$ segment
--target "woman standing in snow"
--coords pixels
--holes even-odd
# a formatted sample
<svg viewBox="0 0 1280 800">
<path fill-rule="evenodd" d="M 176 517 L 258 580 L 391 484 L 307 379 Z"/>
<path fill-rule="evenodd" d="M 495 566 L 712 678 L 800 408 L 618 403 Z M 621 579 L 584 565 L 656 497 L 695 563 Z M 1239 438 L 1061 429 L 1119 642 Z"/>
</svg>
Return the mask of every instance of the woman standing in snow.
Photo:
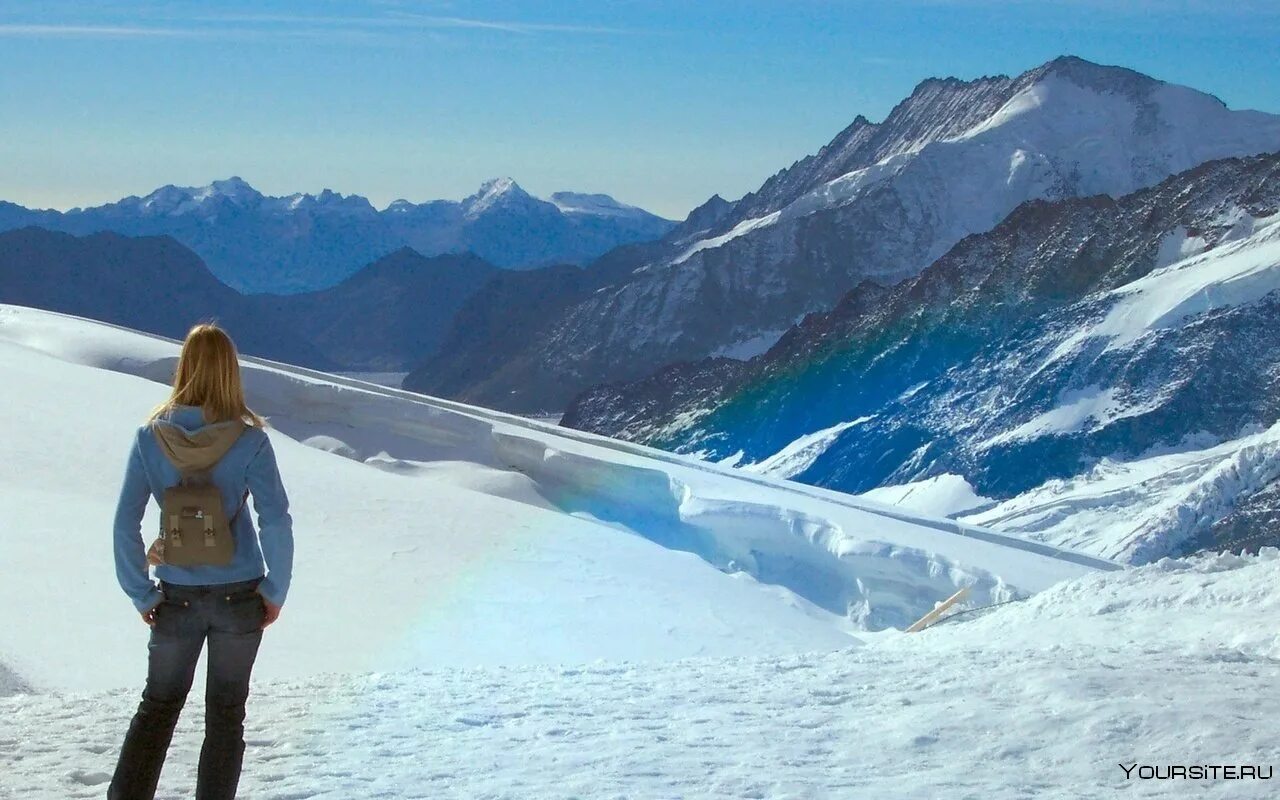
<svg viewBox="0 0 1280 800">
<path fill-rule="evenodd" d="M 153 797 L 178 716 L 187 697 L 204 643 L 208 642 L 205 737 L 199 757 L 196 800 L 232 800 L 236 793 L 245 749 L 243 724 L 250 676 L 264 629 L 278 618 L 289 587 L 293 556 L 292 524 L 287 498 L 263 419 L 246 406 L 235 345 L 227 334 L 214 324 L 193 326 L 183 344 L 170 396 L 138 430 L 132 443 L 114 522 L 114 553 L 117 578 L 150 630 L 147 680 L 141 701 L 124 740 L 107 796 L 115 800 L 149 800 Z M 221 514 L 226 535 L 225 563 L 164 563 L 162 539 L 146 553 L 139 528 L 151 496 L 163 504 L 166 490 L 184 484 L 194 474 L 217 487 L 223 509 L 190 514 L 199 520 Z M 251 494 L 258 517 L 258 533 L 243 506 Z M 148 564 L 155 565 L 158 588 L 149 577 Z M 181 538 L 170 535 L 174 554 Z M 177 526 L 179 515 L 168 515 Z"/>
</svg>

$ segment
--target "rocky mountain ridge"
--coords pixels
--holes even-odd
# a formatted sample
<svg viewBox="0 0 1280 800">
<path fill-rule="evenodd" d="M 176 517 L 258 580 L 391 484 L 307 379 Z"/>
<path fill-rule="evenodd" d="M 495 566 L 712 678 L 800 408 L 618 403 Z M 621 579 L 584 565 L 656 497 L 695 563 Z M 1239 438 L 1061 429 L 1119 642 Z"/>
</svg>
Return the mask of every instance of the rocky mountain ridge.
<svg viewBox="0 0 1280 800">
<path fill-rule="evenodd" d="M 746 363 L 717 358 L 672 366 L 640 381 L 596 387 L 578 397 L 561 424 L 745 466 L 773 459 L 794 479 L 850 492 L 950 475 L 962 475 L 980 495 L 1005 500 L 1095 468 L 1177 448 L 1229 441 L 1280 420 L 1280 154 L 1210 162 L 1117 200 L 1106 196 L 1025 202 L 990 232 L 968 236 L 916 278 L 888 288 L 867 281 L 846 294 L 832 310 L 807 316 L 766 353 Z M 1252 508 L 1244 505 L 1251 493 L 1268 484 L 1269 460 L 1245 460 L 1259 471 L 1259 482 L 1233 481 L 1232 495 L 1174 538 L 1152 533 L 1119 554 L 1142 561 L 1214 535 L 1209 529 L 1240 503 L 1238 518 L 1266 519 L 1273 512 L 1264 495 Z"/>
</svg>

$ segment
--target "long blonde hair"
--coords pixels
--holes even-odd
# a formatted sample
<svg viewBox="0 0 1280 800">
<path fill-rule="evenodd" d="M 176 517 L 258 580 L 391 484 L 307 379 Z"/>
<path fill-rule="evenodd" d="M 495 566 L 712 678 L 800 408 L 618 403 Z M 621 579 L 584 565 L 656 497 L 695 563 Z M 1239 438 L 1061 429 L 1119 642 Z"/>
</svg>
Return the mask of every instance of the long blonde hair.
<svg viewBox="0 0 1280 800">
<path fill-rule="evenodd" d="M 238 419 L 263 429 L 266 425 L 265 420 L 246 406 L 236 348 L 229 335 L 214 323 L 200 323 L 191 328 L 184 341 L 174 375 L 172 392 L 168 400 L 155 408 L 148 419 L 153 420 L 173 410 L 176 405 L 199 406 L 203 408 L 205 421 L 213 423 Z"/>
</svg>

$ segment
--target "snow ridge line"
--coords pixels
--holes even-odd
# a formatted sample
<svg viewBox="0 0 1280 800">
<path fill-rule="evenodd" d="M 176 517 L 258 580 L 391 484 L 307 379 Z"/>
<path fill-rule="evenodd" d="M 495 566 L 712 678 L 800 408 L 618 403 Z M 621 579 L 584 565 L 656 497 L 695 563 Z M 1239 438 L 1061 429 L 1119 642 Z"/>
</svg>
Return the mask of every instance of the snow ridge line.
<svg viewBox="0 0 1280 800">
<path fill-rule="evenodd" d="M 548 432 L 560 437 L 629 454 L 791 493 L 835 503 L 860 511 L 1006 547 L 1010 547 L 1101 570 L 1119 570 L 1126 566 L 1112 560 L 1056 546 L 1004 534 L 969 524 L 918 516 L 872 502 L 862 501 L 849 495 L 820 487 L 768 478 L 683 457 L 678 454 L 575 429 L 552 425 L 517 415 L 431 396 L 253 356 L 242 356 L 241 360 L 348 387 L 506 424 Z M 166 341 L 165 337 L 153 336 Z"/>
<path fill-rule="evenodd" d="M 874 630 L 905 626 L 927 611 L 933 598 L 950 594 L 963 584 L 982 600 L 1000 601 L 1016 594 L 999 576 L 913 547 L 860 540 L 827 518 L 771 504 L 747 500 L 700 497 L 692 486 L 662 470 L 640 465 L 615 463 L 557 449 L 538 439 L 491 429 L 497 461 L 531 478 L 542 496 L 567 514 L 584 513 L 622 527 L 665 548 L 690 553 L 726 574 L 745 573 L 761 583 L 782 587 L 827 611 L 850 620 L 860 628 Z"/>
<path fill-rule="evenodd" d="M 997 545 L 1025 551 L 1095 569 L 1109 571 L 1123 569 L 1124 565 L 1115 561 L 1059 547 L 1004 534 L 951 520 L 940 520 L 908 514 L 890 506 L 857 499 L 837 491 L 745 473 L 643 445 L 541 422 L 521 416 L 395 388 L 260 357 L 240 354 L 242 362 L 372 394 L 409 401 L 415 404 L 521 428 L 541 431 L 559 437 L 718 476 L 841 505 L 859 511 Z M 107 327 L 181 347 L 181 341 L 160 335 L 74 315 L 32 308 L 36 312 Z"/>
<path fill-rule="evenodd" d="M 521 416 L 394 388 L 250 356 L 242 356 L 243 359 L 357 389 L 369 391 L 515 426 L 544 430 L 561 437 L 679 466 L 814 498 L 900 521 L 932 528 L 947 533 L 1023 550 L 1101 570 L 1123 570 L 1124 565 L 1111 560 L 950 520 L 941 520 L 917 516 L 851 498 L 846 494 L 807 485 L 776 481 L 735 471 L 730 468 L 721 469 L 701 461 L 687 460 L 676 454 L 579 430 L 543 423 Z"/>
</svg>

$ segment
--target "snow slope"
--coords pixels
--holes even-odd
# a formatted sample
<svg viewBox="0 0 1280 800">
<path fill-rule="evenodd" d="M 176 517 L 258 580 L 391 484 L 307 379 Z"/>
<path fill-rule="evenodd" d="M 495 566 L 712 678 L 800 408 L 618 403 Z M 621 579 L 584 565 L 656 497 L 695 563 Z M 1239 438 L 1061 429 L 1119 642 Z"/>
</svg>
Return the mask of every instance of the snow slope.
<svg viewBox="0 0 1280 800">
<path fill-rule="evenodd" d="M 1233 438 L 1193 437 L 1180 447 L 1164 448 L 1132 460 L 1110 459 L 1069 480 L 1054 480 L 965 518 L 976 523 L 1131 563 L 1142 563 L 1174 551 L 1230 512 L 1237 502 L 1280 478 L 1280 422 L 1262 430 L 1260 425 Z M 1040 372 L 1083 352 L 1134 349 L 1194 323 L 1199 316 L 1218 309 L 1249 305 L 1280 288 L 1280 213 L 1256 218 L 1236 210 L 1218 222 L 1232 228 L 1217 247 L 1202 253 L 1193 247 L 1184 257 L 1101 296 L 1109 310 L 1096 322 L 1082 326 L 1051 351 Z M 1063 404 L 990 441 L 1058 436 L 1086 428 L 1101 428 L 1158 404 L 1117 404 L 1109 390 L 1063 398 Z"/>
<path fill-rule="evenodd" d="M 1054 350 L 1044 367 L 1048 367 L 1064 356 L 1078 351 L 1092 340 L 1105 340 L 1105 351 L 1124 349 L 1165 330 L 1183 326 L 1196 316 L 1219 308 L 1252 304 L 1280 287 L 1280 213 L 1256 218 L 1241 209 L 1234 209 L 1217 223 L 1231 227 L 1218 246 L 1207 252 L 1196 252 L 1108 293 L 1114 303 L 1104 318 L 1095 324 L 1083 326 Z M 1051 425 L 1045 429 L 1051 431 L 1059 426 Z"/>
<path fill-rule="evenodd" d="M 822 653 L 638 663 L 385 671 L 257 683 L 250 703 L 242 796 L 266 800 L 380 798 L 981 798 L 985 800 L 1128 797 L 1273 798 L 1274 780 L 1157 781 L 1126 778 L 1121 765 L 1274 765 L 1280 758 L 1273 725 L 1280 711 L 1280 642 L 1270 621 L 1280 612 L 1280 553 L 1270 549 L 1258 557 L 1205 557 L 1077 578 L 1022 602 L 853 649 Z M 114 764 L 120 738 L 137 703 L 136 690 L 0 698 L 0 797 L 33 800 L 100 797 Z M 203 710 L 193 702 L 179 724 L 157 797 L 166 800 L 188 797 L 195 778 Z"/>
<path fill-rule="evenodd" d="M 1280 422 L 1267 429 L 1220 442 L 1195 442 L 1128 461 L 1108 459 L 1078 476 L 1065 480 L 1053 480 L 992 507 L 961 516 L 963 520 L 1053 544 L 1071 547 L 1129 563 L 1142 563 L 1174 551 L 1199 534 L 1209 524 L 1227 515 L 1241 500 L 1280 478 Z"/>
<path fill-rule="evenodd" d="M 949 473 L 908 483 L 877 488 L 859 495 L 866 498 L 899 506 L 923 514 L 950 517 L 982 507 L 990 506 L 995 501 L 977 494 L 969 483 L 961 476 Z"/>
<path fill-rule="evenodd" d="M 848 646 L 853 630 L 907 625 L 961 585 L 971 585 L 979 602 L 1025 595 L 1112 563 L 763 476 L 746 476 L 671 454 L 468 406 L 257 359 L 245 359 L 246 388 L 253 408 L 267 415 L 294 509 L 299 555 L 287 619 L 259 664 L 263 678 L 369 669 L 782 653 Z M 33 566 L 0 585 L 0 607 L 19 610 L 0 629 L 0 661 L 35 688 L 102 689 L 136 681 L 145 633 L 113 581 L 108 528 L 129 438 L 150 407 L 164 398 L 178 349 L 171 341 L 73 317 L 0 305 L 0 370 L 17 390 L 7 395 L 0 471 L 9 535 L 0 539 L 0 562 Z M 60 586 L 40 567 L 57 536 L 77 537 L 57 571 L 72 578 Z M 72 641 L 101 656 L 91 671 L 49 642 Z M 44 597 L 74 596 L 78 614 L 40 614 Z"/>
<path fill-rule="evenodd" d="M 855 498 L 481 409 L 255 359 L 244 359 L 250 402 L 271 418 L 273 440 L 293 502 L 298 544 L 296 579 L 285 614 L 266 634 L 249 703 L 242 796 L 269 800 L 399 798 L 950 798 L 1271 797 L 1272 782 L 1248 780 L 1169 782 L 1126 778 L 1121 764 L 1275 765 L 1280 639 L 1268 622 L 1280 612 L 1280 552 L 1169 560 L 1133 570 L 921 514 L 906 508 Z M 9 565 L 0 592 L 0 800 L 61 800 L 102 796 L 141 686 L 147 633 L 113 582 L 107 525 L 131 428 L 165 389 L 154 381 L 173 368 L 175 343 L 84 319 L 0 305 L 0 369 L 7 378 L 0 485 L 5 501 L 0 563 Z M 190 797 L 203 727 L 202 669 L 171 747 L 157 798 Z M 976 587 L 974 606 L 1034 595 L 952 617 L 917 635 L 853 633 L 924 610 L 962 583 Z M 932 502 L 964 494 L 953 481 L 919 489 Z M 49 547 L 61 535 L 101 546 Z M 42 568 L 57 550 L 59 578 Z"/>
</svg>

